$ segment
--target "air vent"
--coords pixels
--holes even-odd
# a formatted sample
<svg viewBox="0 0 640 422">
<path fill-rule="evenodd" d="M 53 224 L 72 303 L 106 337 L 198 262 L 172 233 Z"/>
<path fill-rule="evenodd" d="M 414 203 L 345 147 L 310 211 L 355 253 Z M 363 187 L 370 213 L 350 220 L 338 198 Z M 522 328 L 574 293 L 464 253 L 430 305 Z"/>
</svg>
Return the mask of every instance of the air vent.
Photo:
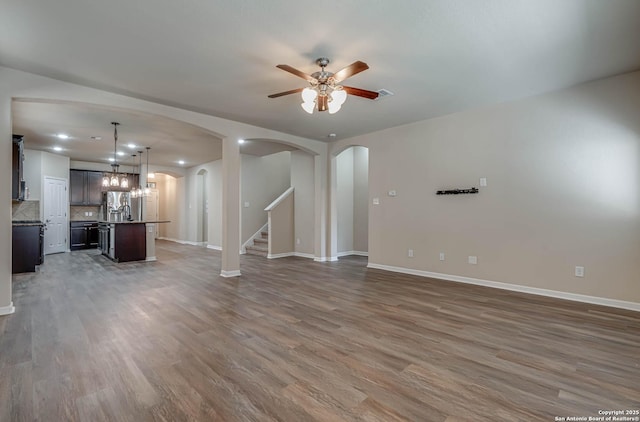
<svg viewBox="0 0 640 422">
<path fill-rule="evenodd" d="M 394 93 L 386 89 L 381 89 L 376 91 L 379 94 L 376 100 L 379 100 L 385 97 L 392 96 L 394 95 Z"/>
</svg>

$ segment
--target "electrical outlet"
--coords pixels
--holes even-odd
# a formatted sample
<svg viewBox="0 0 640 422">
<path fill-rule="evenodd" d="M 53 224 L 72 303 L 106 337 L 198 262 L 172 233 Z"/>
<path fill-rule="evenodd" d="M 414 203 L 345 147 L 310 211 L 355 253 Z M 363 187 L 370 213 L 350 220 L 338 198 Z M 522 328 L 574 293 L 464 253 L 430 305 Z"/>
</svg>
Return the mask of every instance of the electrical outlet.
<svg viewBox="0 0 640 422">
<path fill-rule="evenodd" d="M 445 253 L 441 252 L 439 255 L 439 260 L 441 261 L 445 261 Z"/>
<path fill-rule="evenodd" d="M 575 269 L 575 276 L 578 277 L 584 277 L 584 267 L 582 266 L 576 266 Z"/>
<path fill-rule="evenodd" d="M 468 256 L 468 263 L 474 265 L 478 264 L 477 263 L 477 256 Z"/>
<path fill-rule="evenodd" d="M 245 201 L 244 204 L 244 208 L 249 208 L 250 204 L 250 203 L 249 201 Z"/>
<path fill-rule="evenodd" d="M 379 198 L 375 197 L 377 198 L 373 198 L 372 202 L 374 206 L 375 205 L 379 205 L 380 203 L 380 202 Z"/>
<path fill-rule="evenodd" d="M 397 196 L 397 192 L 395 190 L 391 190 L 389 191 L 388 192 L 388 196 L 393 197 Z"/>
<path fill-rule="evenodd" d="M 412 258 L 414 257 L 414 253 L 413 249 L 409 249 L 408 252 L 408 257 Z"/>
<path fill-rule="evenodd" d="M 91 216 L 89 217 L 93 216 L 93 212 L 88 212 L 88 216 Z"/>
</svg>

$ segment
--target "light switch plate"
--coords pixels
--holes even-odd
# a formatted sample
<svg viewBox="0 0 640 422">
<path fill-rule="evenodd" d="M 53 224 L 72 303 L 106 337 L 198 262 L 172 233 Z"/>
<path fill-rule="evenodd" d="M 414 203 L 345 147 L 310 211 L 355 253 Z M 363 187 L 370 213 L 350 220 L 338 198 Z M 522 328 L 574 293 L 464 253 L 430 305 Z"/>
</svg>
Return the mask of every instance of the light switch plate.
<svg viewBox="0 0 640 422">
<path fill-rule="evenodd" d="M 380 203 L 380 202 L 379 198 L 373 198 L 373 202 L 372 200 L 373 205 L 379 205 Z"/>
<path fill-rule="evenodd" d="M 468 259 L 468 263 L 474 265 L 478 264 L 477 263 L 477 256 L 469 256 Z"/>
<path fill-rule="evenodd" d="M 487 185 L 487 179 L 484 177 L 480 178 L 480 179 L 479 183 L 481 187 L 486 187 Z"/>
</svg>

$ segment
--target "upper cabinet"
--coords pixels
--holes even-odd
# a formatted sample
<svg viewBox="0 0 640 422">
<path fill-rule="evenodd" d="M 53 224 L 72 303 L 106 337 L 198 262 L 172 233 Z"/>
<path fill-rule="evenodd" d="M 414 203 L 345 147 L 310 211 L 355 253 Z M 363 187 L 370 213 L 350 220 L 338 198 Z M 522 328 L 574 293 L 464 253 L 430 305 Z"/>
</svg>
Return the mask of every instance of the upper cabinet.
<svg viewBox="0 0 640 422">
<path fill-rule="evenodd" d="M 102 185 L 101 187 L 103 173 L 95 171 L 77 170 L 72 169 L 70 172 L 70 195 L 69 199 L 70 205 L 83 205 L 98 206 L 102 204 Z"/>
<path fill-rule="evenodd" d="M 13 137 L 12 170 L 12 199 L 18 201 L 23 201 L 25 198 L 25 183 L 23 179 L 23 173 L 24 147 L 23 136 L 14 134 Z"/>
</svg>

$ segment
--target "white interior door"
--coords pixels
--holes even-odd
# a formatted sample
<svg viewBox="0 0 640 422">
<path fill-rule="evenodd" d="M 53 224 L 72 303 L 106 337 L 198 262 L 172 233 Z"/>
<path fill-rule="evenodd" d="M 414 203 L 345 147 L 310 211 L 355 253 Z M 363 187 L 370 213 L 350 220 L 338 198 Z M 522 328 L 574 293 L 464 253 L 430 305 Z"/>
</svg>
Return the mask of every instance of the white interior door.
<svg viewBox="0 0 640 422">
<path fill-rule="evenodd" d="M 144 198 L 145 202 L 144 209 L 145 214 L 143 219 L 147 221 L 156 221 L 159 219 L 158 214 L 159 205 L 158 207 L 159 197 L 158 192 L 155 188 L 150 191 L 150 195 Z M 155 224 L 155 238 L 159 237 L 158 236 L 158 224 Z"/>
<path fill-rule="evenodd" d="M 43 213 L 45 218 L 44 251 L 45 255 L 48 254 L 58 253 L 66 251 L 68 224 L 67 214 L 68 204 L 67 180 L 48 177 L 44 177 L 44 184 Z"/>
</svg>

